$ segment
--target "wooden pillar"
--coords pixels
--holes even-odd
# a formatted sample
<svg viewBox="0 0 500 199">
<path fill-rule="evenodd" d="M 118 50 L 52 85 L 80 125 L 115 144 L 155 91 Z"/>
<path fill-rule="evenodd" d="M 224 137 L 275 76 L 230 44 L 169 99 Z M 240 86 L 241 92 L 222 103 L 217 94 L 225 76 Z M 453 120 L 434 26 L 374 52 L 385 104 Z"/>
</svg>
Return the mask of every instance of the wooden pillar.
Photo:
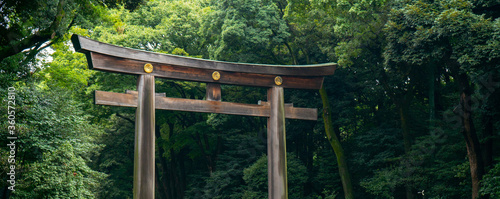
<svg viewBox="0 0 500 199">
<path fill-rule="evenodd" d="M 268 171 L 268 199 L 288 199 L 287 181 L 286 150 L 285 125 L 284 91 L 282 87 L 275 87 L 268 89 L 268 101 L 270 104 L 270 117 L 268 118 L 267 133 L 267 139 Z"/>
<path fill-rule="evenodd" d="M 134 170 L 133 199 L 154 199 L 155 183 L 155 105 L 155 89 L 154 76 L 147 74 L 145 75 L 140 75 L 138 79 L 137 86 L 138 96 L 137 100 L 135 136 Z"/>
</svg>

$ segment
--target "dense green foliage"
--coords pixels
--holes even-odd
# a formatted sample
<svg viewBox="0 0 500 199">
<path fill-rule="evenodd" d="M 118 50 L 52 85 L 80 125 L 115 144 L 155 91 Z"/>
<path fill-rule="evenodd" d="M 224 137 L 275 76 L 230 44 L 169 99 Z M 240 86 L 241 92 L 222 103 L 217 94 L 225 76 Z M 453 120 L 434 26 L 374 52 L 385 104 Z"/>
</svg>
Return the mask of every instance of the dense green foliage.
<svg viewBox="0 0 500 199">
<path fill-rule="evenodd" d="M 297 107 L 318 108 L 318 121 L 286 120 L 289 198 L 331 199 L 349 197 L 342 182 L 350 175 L 353 198 L 420 198 L 425 190 L 425 198 L 500 198 L 500 11 L 500 2 L 495 0 L 239 0 L 123 0 L 101 1 L 55 0 L 51 1 L 0 1 L 0 91 L 1 97 L 0 198 L 132 198 L 135 109 L 93 105 L 93 90 L 120 92 L 136 90 L 136 76 L 88 70 L 84 54 L 73 52 L 69 38 L 73 33 L 111 44 L 150 51 L 226 61 L 277 64 L 311 64 L 329 62 L 340 63 L 335 75 L 325 78 L 322 92 L 302 90 L 285 90 L 285 101 Z M 156 115 L 156 198 L 267 198 L 266 119 L 261 118 L 157 110 Z M 8 190 L 9 155 L 8 138 L 8 87 L 15 87 L 16 129 L 16 191 Z M 205 98 L 205 83 L 156 79 L 156 91 L 171 97 L 201 99 Z M 265 89 L 222 85 L 222 101 L 254 104 L 267 98 Z"/>
<path fill-rule="evenodd" d="M 100 126 L 88 122 L 89 116 L 81 110 L 80 103 L 70 99 L 71 98 L 65 90 L 54 88 L 50 90 L 43 90 L 31 85 L 19 85 L 16 97 L 16 103 L 19 108 L 16 113 L 17 133 L 16 167 L 18 172 L 16 176 L 16 190 L 13 198 L 50 198 L 54 197 L 73 198 L 77 197 L 84 198 L 95 198 L 101 182 L 107 175 L 91 168 L 87 165 L 95 155 L 102 149 L 102 145 L 95 143 L 102 133 Z M 8 165 L 7 158 L 8 150 L 2 147 L 2 173 L 7 173 Z M 5 139 L 8 135 L 6 131 L 2 131 L 2 135 Z M 7 129 L 7 122 L 3 122 L 2 128 Z M 1 187 L 5 187 L 8 183 L 4 180 Z M 7 107 L 6 103 L 2 103 L 3 107 Z M 5 114 L 2 118 L 6 121 Z M 4 108 L 2 111 L 8 112 Z M 3 194 L 7 194 L 5 189 Z"/>
</svg>

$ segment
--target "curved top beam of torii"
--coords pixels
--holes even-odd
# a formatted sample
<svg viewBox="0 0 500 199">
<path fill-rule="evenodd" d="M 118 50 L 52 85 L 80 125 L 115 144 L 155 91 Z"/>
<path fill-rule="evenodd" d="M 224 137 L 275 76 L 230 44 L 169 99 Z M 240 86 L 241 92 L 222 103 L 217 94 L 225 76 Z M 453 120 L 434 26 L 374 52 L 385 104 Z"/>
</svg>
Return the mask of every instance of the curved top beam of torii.
<svg viewBox="0 0 500 199">
<path fill-rule="evenodd" d="M 285 88 L 312 89 L 321 89 L 324 76 L 333 74 L 338 64 L 330 63 L 311 65 L 272 65 L 258 64 L 238 63 L 217 61 L 179 56 L 145 51 L 122 47 L 117 46 L 93 40 L 74 34 L 71 38 L 76 51 L 85 53 L 87 57 L 89 68 L 98 70 L 138 75 L 143 74 L 147 74 L 144 69 L 145 64 L 150 63 L 153 67 L 153 71 L 149 74 L 163 78 L 212 83 L 266 87 L 270 87 L 278 85 Z M 211 77 L 214 72 L 218 72 L 220 79 Z M 278 77 L 281 81 L 281 84 L 275 81 Z"/>
</svg>

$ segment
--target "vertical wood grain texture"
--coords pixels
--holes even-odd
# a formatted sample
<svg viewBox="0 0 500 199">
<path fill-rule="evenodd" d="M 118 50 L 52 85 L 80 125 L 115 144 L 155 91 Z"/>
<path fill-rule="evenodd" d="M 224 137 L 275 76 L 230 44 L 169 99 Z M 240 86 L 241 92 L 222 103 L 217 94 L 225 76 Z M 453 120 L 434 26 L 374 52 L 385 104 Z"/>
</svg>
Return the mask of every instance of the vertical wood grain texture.
<svg viewBox="0 0 500 199">
<path fill-rule="evenodd" d="M 220 84 L 208 83 L 206 85 L 206 100 L 211 101 L 221 101 L 221 86 Z"/>
<path fill-rule="evenodd" d="M 155 91 L 154 76 L 150 75 L 140 75 L 138 79 L 137 86 L 138 96 L 137 100 L 136 119 L 135 144 L 134 163 L 134 171 L 133 194 L 133 199 L 154 199 L 155 185 L 155 105 Z"/>
<path fill-rule="evenodd" d="M 285 123 L 284 91 L 282 87 L 273 87 L 268 90 L 268 101 L 270 104 L 270 116 L 268 120 L 267 132 L 268 160 L 268 189 L 269 199 L 288 199 L 287 174 L 286 154 Z"/>
</svg>

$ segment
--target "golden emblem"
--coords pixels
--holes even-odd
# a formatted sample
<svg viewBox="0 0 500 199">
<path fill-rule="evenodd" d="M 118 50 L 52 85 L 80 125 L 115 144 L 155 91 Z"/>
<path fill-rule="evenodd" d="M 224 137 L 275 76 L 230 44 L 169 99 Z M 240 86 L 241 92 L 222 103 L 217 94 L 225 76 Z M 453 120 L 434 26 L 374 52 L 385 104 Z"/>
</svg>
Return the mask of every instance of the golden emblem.
<svg viewBox="0 0 500 199">
<path fill-rule="evenodd" d="M 152 64 L 148 63 L 144 65 L 144 71 L 147 73 L 151 73 L 153 71 L 153 67 Z"/>
<path fill-rule="evenodd" d="M 221 76 L 219 72 L 218 71 L 214 71 L 212 74 L 212 76 L 213 80 L 218 81 L 219 80 Z"/>
<path fill-rule="evenodd" d="M 282 77 L 278 76 L 276 76 L 274 80 L 275 84 L 279 86 L 280 85 L 282 85 L 283 81 Z"/>
</svg>

